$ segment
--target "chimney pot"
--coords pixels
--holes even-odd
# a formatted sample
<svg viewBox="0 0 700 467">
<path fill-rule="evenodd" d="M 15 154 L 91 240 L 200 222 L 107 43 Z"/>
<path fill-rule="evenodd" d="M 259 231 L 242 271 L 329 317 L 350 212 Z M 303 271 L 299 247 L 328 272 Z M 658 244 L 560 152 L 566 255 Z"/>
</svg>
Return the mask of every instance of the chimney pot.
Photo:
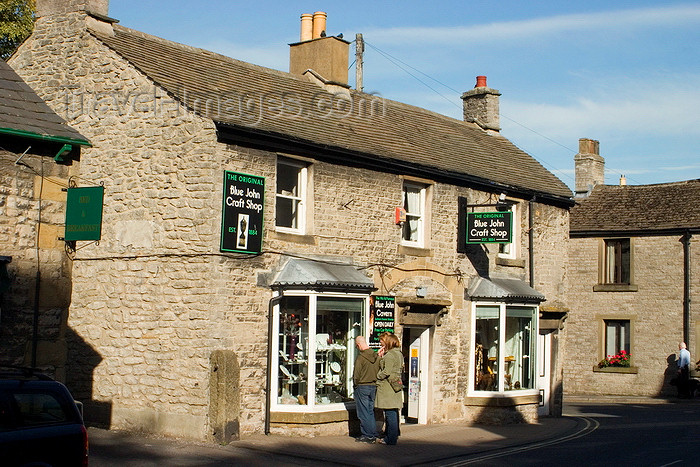
<svg viewBox="0 0 700 467">
<path fill-rule="evenodd" d="M 627 185 L 627 181 L 625 175 L 621 175 L 620 177 L 620 181 L 619 182 L 620 186 L 625 186 Z"/>
<path fill-rule="evenodd" d="M 476 77 L 476 83 L 475 88 L 483 87 L 487 87 L 487 77 L 482 75 Z"/>
<path fill-rule="evenodd" d="M 322 37 L 321 33 L 326 30 L 326 23 L 327 13 L 319 11 L 313 14 L 313 31 L 312 38 L 315 39 Z"/>
<path fill-rule="evenodd" d="M 301 14 L 301 27 L 300 40 L 301 42 L 311 40 L 313 36 L 313 15 L 309 13 Z"/>
</svg>

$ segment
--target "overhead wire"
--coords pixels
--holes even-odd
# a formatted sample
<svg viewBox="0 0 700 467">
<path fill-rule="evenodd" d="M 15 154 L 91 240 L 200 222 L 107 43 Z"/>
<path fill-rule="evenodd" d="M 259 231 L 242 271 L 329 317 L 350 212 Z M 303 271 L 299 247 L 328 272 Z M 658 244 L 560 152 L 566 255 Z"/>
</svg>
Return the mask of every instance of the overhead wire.
<svg viewBox="0 0 700 467">
<path fill-rule="evenodd" d="M 419 78 L 413 73 L 409 72 L 407 68 L 458 94 L 461 94 L 461 92 L 420 70 L 382 50 L 376 46 L 370 43 L 365 40 L 364 43 L 373 49 L 387 60 L 416 80 L 456 107 L 462 108 L 456 101 L 443 94 Z M 568 151 L 574 156 L 578 151 L 567 146 L 527 126 L 508 116 L 501 113 L 502 117 L 536 135 Z M 544 166 L 557 173 L 564 178 L 575 181 L 575 178 L 568 174 L 566 170 L 557 168 L 551 164 L 534 155 L 532 151 L 523 148 L 534 158 Z M 605 171 L 617 174 L 624 176 L 622 172 L 609 166 Z M 629 180 L 636 181 L 634 178 L 627 176 Z"/>
</svg>

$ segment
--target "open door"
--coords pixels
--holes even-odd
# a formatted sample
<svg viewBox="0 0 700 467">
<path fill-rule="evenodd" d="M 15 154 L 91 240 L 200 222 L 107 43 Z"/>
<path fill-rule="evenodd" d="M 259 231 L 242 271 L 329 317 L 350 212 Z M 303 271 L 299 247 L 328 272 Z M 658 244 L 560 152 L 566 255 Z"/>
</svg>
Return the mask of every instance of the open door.
<svg viewBox="0 0 700 467">
<path fill-rule="evenodd" d="M 426 424 L 428 420 L 429 381 L 430 375 L 429 369 L 430 351 L 430 328 L 412 328 L 404 328 L 404 340 L 405 370 L 407 374 L 407 394 L 404 411 L 406 423 Z"/>
</svg>

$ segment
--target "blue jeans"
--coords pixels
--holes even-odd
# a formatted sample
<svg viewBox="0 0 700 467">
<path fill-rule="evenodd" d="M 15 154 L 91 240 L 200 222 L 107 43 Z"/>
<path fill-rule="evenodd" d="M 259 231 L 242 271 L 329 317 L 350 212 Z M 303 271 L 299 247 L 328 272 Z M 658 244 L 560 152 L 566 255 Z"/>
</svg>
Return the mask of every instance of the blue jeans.
<svg viewBox="0 0 700 467">
<path fill-rule="evenodd" d="M 393 445 L 397 444 L 398 438 L 400 434 L 399 421 L 399 409 L 385 409 L 385 426 L 386 436 L 385 440 L 387 445 Z"/>
<path fill-rule="evenodd" d="M 360 427 L 362 436 L 373 438 L 379 437 L 376 428 L 376 423 L 374 415 L 374 407 L 377 388 L 375 385 L 359 385 L 355 387 L 354 396 L 356 404 L 357 415 L 360 421 Z"/>
</svg>

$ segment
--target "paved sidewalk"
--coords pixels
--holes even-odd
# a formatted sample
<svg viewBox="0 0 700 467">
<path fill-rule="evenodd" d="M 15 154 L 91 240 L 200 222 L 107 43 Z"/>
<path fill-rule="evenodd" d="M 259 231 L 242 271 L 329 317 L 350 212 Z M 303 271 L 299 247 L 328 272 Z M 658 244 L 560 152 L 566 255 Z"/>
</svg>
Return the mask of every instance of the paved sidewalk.
<svg viewBox="0 0 700 467">
<path fill-rule="evenodd" d="M 313 459 L 342 465 L 385 466 L 389 465 L 398 466 L 429 464 L 437 465 L 447 463 L 452 459 L 469 454 L 487 452 L 510 446 L 516 446 L 559 437 L 574 432 L 577 428 L 578 422 L 576 418 L 543 418 L 540 423 L 531 425 L 523 424 L 501 426 L 417 425 L 401 425 L 402 434 L 396 446 L 376 445 L 355 442 L 354 438 L 346 436 L 337 436 L 310 438 L 293 438 L 277 435 L 257 435 L 231 444 L 239 447 L 288 455 L 292 453 L 306 459 Z"/>
<path fill-rule="evenodd" d="M 381 466 L 442 465 L 450 463 L 465 455 L 497 451 L 504 448 L 560 438 L 577 432 L 581 427 L 581 420 L 573 417 L 544 418 L 537 424 L 522 424 L 502 426 L 470 425 L 401 425 L 402 435 L 397 446 L 371 445 L 356 442 L 354 438 L 347 436 L 327 436 L 311 438 L 293 437 L 278 435 L 253 435 L 225 446 L 168 439 L 146 437 L 113 431 L 90 428 L 91 459 L 90 464 L 94 467 L 116 465 L 122 466 L 169 465 L 187 466 L 262 465 L 270 466 L 285 465 L 314 465 Z"/>
</svg>

